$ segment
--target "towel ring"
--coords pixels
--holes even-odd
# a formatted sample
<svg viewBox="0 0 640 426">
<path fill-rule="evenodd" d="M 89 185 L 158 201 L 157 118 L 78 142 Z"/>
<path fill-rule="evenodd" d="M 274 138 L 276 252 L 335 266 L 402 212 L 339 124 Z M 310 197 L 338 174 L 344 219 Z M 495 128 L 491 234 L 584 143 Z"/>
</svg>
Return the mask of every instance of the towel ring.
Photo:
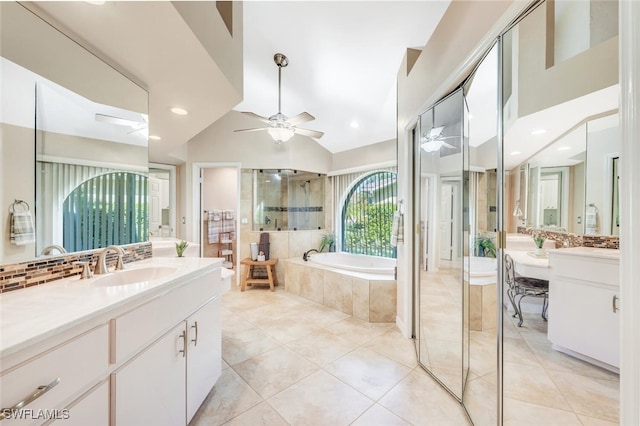
<svg viewBox="0 0 640 426">
<path fill-rule="evenodd" d="M 16 207 L 20 207 L 22 212 L 23 211 L 29 211 L 30 208 L 28 203 L 26 201 L 22 200 L 15 199 L 13 204 L 12 202 L 10 207 L 10 211 L 11 213 L 15 213 L 16 211 Z"/>
</svg>

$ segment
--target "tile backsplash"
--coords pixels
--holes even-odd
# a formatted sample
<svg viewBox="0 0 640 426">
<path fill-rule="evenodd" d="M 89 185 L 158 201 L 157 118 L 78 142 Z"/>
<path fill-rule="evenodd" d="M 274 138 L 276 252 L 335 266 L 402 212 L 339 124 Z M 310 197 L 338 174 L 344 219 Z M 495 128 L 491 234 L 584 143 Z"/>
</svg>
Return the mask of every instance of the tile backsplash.
<svg viewBox="0 0 640 426">
<path fill-rule="evenodd" d="M 90 261 L 92 271 L 98 259 L 100 249 L 94 250 L 33 259 L 26 262 L 11 264 L 0 265 L 0 293 L 16 290 L 47 283 L 81 273 L 82 267 L 73 263 L 80 261 Z M 153 257 L 151 242 L 144 242 L 120 246 L 126 251 L 122 262 L 128 263 Z M 107 266 L 114 266 L 117 257 L 114 252 L 110 251 L 107 256 Z"/>
<path fill-rule="evenodd" d="M 553 231 L 535 228 L 517 227 L 517 233 L 530 235 L 539 234 L 544 236 L 548 239 L 555 241 L 556 248 L 571 247 L 589 247 L 613 249 L 619 249 L 619 237 L 615 236 L 589 235 Z"/>
</svg>

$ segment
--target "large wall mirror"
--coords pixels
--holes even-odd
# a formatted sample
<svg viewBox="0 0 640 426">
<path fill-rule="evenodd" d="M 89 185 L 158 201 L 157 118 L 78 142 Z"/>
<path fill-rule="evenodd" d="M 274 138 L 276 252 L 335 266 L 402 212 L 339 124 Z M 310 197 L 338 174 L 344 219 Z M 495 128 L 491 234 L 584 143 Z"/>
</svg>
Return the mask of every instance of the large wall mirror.
<svg viewBox="0 0 640 426">
<path fill-rule="evenodd" d="M 617 215 L 617 158 L 619 154 L 619 135 L 616 110 L 618 106 L 618 3 L 614 1 L 548 1 L 539 4 L 503 35 L 503 54 L 501 60 L 503 79 L 503 159 L 505 171 L 505 223 L 580 234 L 614 234 Z M 515 311 L 508 298 L 504 296 L 502 332 L 502 356 L 503 424 L 531 423 L 531 419 L 548 424 L 619 423 L 619 375 L 579 358 L 556 350 L 549 339 L 548 328 L 561 318 L 551 296 L 546 321 L 542 316 L 542 298 L 526 298 L 521 305 L 523 322 L 513 315 Z M 525 238 L 528 245 L 521 247 L 507 239 L 505 252 L 513 258 L 515 273 L 532 278 L 545 279 L 545 268 L 527 268 L 528 251 L 534 247 L 530 238 Z M 576 293 L 570 296 L 578 306 L 589 307 L 584 294 Z M 589 332 L 583 332 L 584 340 L 594 339 Z M 592 345 L 599 346 L 603 343 L 593 341 Z"/>
<path fill-rule="evenodd" d="M 148 240 L 147 180 L 148 162 L 148 93 L 20 4 L 2 2 L 1 7 L 2 76 L 3 180 L 1 186 L 4 231 L 0 262 L 5 263 L 30 259 L 47 253 L 58 254 L 59 250 L 75 251 Z M 23 200 L 34 216 L 35 239 L 33 243 L 18 246 L 8 243 L 9 207 L 15 200 Z"/>
</svg>

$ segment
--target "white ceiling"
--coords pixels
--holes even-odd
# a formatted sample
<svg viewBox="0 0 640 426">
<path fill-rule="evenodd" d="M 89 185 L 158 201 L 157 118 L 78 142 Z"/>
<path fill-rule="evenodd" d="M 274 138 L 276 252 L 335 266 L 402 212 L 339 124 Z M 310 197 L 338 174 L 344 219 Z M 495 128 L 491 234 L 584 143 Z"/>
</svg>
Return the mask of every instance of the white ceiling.
<svg viewBox="0 0 640 426">
<path fill-rule="evenodd" d="M 425 45 L 448 6 L 449 1 L 286 1 L 282 2 L 255 1 L 244 3 L 244 99 L 234 110 L 249 111 L 268 117 L 276 113 L 278 105 L 278 71 L 273 59 L 274 53 L 284 53 L 289 59 L 289 65 L 282 69 L 282 113 L 290 117 L 305 111 L 317 119 L 299 126 L 326 133 L 317 142 L 331 152 L 338 152 L 396 138 L 396 81 L 399 68 L 407 48 L 418 48 Z M 260 120 L 252 120 L 256 127 L 264 127 Z M 352 121 L 360 123 L 358 128 L 351 128 Z"/>
</svg>

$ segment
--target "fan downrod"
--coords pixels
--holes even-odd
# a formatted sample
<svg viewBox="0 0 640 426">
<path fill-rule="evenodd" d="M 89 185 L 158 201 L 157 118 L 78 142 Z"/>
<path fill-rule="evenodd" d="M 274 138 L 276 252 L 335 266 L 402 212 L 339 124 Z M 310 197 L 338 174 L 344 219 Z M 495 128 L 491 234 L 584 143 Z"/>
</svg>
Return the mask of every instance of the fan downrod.
<svg viewBox="0 0 640 426">
<path fill-rule="evenodd" d="M 284 54 L 280 53 L 276 53 L 274 56 L 274 61 L 277 66 L 281 68 L 287 66 L 289 62 L 287 57 Z"/>
</svg>

